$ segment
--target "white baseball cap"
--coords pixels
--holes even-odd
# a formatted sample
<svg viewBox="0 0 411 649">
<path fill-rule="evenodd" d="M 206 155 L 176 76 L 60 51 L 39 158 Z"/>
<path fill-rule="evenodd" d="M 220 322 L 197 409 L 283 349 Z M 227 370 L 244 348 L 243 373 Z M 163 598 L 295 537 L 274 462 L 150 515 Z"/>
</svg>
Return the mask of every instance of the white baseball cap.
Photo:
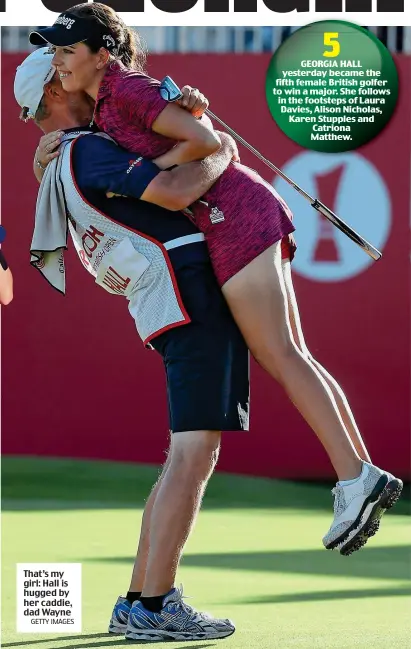
<svg viewBox="0 0 411 649">
<path fill-rule="evenodd" d="M 55 72 L 55 68 L 52 64 L 53 55 L 46 46 L 36 50 L 29 55 L 17 69 L 14 84 L 14 92 L 17 103 L 23 108 L 28 108 L 27 118 L 34 118 L 43 96 L 44 92 L 44 87 L 52 78 Z"/>
</svg>

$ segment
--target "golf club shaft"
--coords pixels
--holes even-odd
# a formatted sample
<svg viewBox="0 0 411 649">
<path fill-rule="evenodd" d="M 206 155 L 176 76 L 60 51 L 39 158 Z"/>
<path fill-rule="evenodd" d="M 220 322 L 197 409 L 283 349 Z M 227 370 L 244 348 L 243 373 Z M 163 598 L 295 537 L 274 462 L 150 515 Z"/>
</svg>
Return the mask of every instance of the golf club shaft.
<svg viewBox="0 0 411 649">
<path fill-rule="evenodd" d="M 261 161 L 290 185 L 301 195 L 310 202 L 311 206 L 327 219 L 342 232 L 365 251 L 372 259 L 378 260 L 382 257 L 382 253 L 355 231 L 323 203 L 306 192 L 290 178 L 244 139 L 215 114 L 211 110 L 207 109 L 206 114 L 217 122 L 235 139 L 250 151 Z M 160 91 L 163 98 L 170 102 L 176 101 L 182 97 L 181 91 L 175 82 L 169 77 L 165 77 L 162 82 L 160 87 Z"/>
<path fill-rule="evenodd" d="M 358 245 L 363 248 L 368 255 L 375 260 L 381 259 L 382 254 L 375 247 L 356 232 L 325 205 L 319 200 L 314 198 L 306 192 L 290 178 L 244 139 L 208 108 L 205 112 L 223 127 L 235 139 L 250 151 L 273 171 L 282 178 L 296 190 L 301 195 L 310 202 L 311 206 L 319 212 Z"/>
<path fill-rule="evenodd" d="M 312 203 L 315 202 L 313 198 L 295 183 L 285 174 L 283 172 L 267 159 L 257 150 L 232 129 L 222 120 L 211 111 L 208 108 L 205 112 L 227 130 L 230 135 L 249 150 L 272 170 L 292 186 L 303 196 Z"/>
</svg>

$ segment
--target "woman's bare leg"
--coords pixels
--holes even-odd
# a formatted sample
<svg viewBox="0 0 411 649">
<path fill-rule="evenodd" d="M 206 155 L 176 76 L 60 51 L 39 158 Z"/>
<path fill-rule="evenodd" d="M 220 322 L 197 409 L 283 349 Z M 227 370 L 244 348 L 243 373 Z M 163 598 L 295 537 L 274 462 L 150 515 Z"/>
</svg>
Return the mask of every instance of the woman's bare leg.
<svg viewBox="0 0 411 649">
<path fill-rule="evenodd" d="M 300 316 L 292 279 L 291 264 L 289 260 L 283 260 L 282 267 L 288 303 L 289 314 L 292 331 L 295 342 L 303 354 L 316 368 L 320 373 L 332 392 L 338 408 L 341 417 L 352 442 L 360 458 L 368 462 L 372 462 L 361 435 L 348 401 L 341 387 L 337 382 L 317 360 L 312 356 L 307 347 L 302 328 Z"/>
<path fill-rule="evenodd" d="M 338 410 L 333 394 L 320 372 L 311 364 L 298 348 L 293 338 L 289 316 L 287 296 L 282 269 L 280 243 L 277 243 L 254 260 L 222 286 L 223 293 L 234 317 L 252 353 L 261 366 L 283 386 L 291 400 L 321 441 L 340 480 L 350 480 L 358 477 L 361 472 L 361 460 L 351 441 Z"/>
</svg>

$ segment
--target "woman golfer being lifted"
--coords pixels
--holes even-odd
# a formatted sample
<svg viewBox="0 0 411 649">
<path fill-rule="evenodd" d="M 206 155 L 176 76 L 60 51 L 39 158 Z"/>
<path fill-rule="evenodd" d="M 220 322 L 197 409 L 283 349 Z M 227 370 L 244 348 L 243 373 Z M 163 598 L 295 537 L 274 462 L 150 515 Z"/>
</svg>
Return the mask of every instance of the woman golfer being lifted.
<svg viewBox="0 0 411 649">
<path fill-rule="evenodd" d="M 290 399 L 319 438 L 328 454 L 340 481 L 335 490 L 335 514 L 333 522 L 323 541 L 327 549 L 338 547 L 344 555 L 360 548 L 377 529 L 381 514 L 395 502 L 401 491 L 401 481 L 372 465 L 341 388 L 309 354 L 303 339 L 290 273 L 290 262 L 282 263 L 282 259 L 292 259 L 295 247 L 290 235 L 294 229 L 288 207 L 268 183 L 252 170 L 233 161 L 220 179 L 205 196 L 208 206 L 200 205 L 192 208 L 196 225 L 205 234 L 215 274 L 234 317 L 253 355 L 260 365 L 283 386 Z M 179 105 L 167 103 L 160 95 L 159 83 L 144 74 L 144 56 L 135 34 L 110 7 L 98 3 L 86 3 L 72 8 L 61 15 L 53 26 L 32 33 L 29 38 L 33 44 L 50 43 L 55 53 L 53 63 L 58 71 L 64 90 L 70 92 L 84 90 L 95 102 L 94 123 L 125 148 L 155 161 L 164 169 L 206 157 L 219 148 L 220 143 L 207 118 L 196 119 Z"/>
</svg>

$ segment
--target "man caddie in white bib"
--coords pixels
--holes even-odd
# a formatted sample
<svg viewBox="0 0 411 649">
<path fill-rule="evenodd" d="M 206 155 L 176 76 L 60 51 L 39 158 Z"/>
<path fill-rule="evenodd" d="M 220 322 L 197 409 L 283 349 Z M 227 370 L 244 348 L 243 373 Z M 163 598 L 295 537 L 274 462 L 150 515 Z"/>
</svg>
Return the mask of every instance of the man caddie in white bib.
<svg viewBox="0 0 411 649">
<path fill-rule="evenodd" d="M 64 252 L 69 231 L 82 264 L 99 286 L 113 295 L 113 299 L 125 298 L 142 340 L 161 354 L 166 370 L 171 436 L 170 450 L 160 478 L 147 501 L 136 560 L 128 593 L 116 601 L 109 626 L 109 632 L 123 634 L 132 639 L 178 639 L 189 640 L 227 637 L 236 630 L 231 620 L 213 619 L 183 605 L 182 590 L 175 587 L 175 575 L 187 534 L 194 523 L 207 482 L 216 464 L 222 430 L 248 430 L 249 392 L 249 357 L 245 343 L 230 313 L 213 274 L 204 238 L 187 216 L 178 211 L 202 196 L 229 164 L 236 147 L 228 136 L 222 137 L 224 145 L 210 160 L 161 173 L 156 165 L 120 149 L 110 138 L 90 131 L 91 104 L 81 95 L 68 98 L 51 66 L 51 56 L 44 48 L 31 54 L 16 71 L 15 94 L 25 119 L 32 117 L 46 134 L 62 130 L 60 154 L 45 169 L 38 196 L 35 227 L 31 249 L 32 263 L 57 290 L 65 292 Z M 184 634 L 176 631 L 177 618 L 184 618 Z M 156 620 L 145 629 L 136 619 Z M 173 213 L 154 204 L 172 207 Z"/>
</svg>

